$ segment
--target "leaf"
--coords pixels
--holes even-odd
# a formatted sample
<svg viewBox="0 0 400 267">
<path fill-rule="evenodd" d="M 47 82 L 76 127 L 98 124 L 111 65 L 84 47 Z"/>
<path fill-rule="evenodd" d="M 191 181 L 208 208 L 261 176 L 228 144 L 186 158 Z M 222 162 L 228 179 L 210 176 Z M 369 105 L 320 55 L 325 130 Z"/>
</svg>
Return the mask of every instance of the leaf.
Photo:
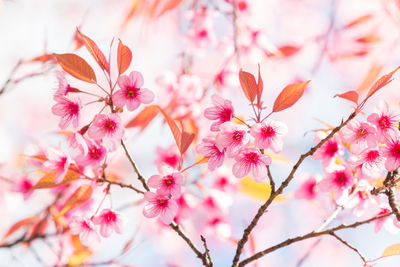
<svg viewBox="0 0 400 267">
<path fill-rule="evenodd" d="M 45 63 L 49 61 L 51 61 L 55 62 L 56 60 L 56 59 L 53 54 L 46 54 L 45 52 L 45 54 L 38 56 L 26 62 L 40 62 Z"/>
<path fill-rule="evenodd" d="M 333 97 L 338 97 L 354 102 L 356 104 L 358 104 L 358 100 L 359 96 L 357 92 L 355 91 L 349 91 L 341 94 L 337 94 Z"/>
<path fill-rule="evenodd" d="M 61 183 L 57 184 L 55 184 L 55 180 L 56 172 L 45 172 L 45 174 L 33 187 L 28 190 L 28 192 L 32 190 L 46 188 L 51 188 L 59 186 L 68 184 L 76 180 L 80 177 L 79 173 L 73 170 L 68 170 Z"/>
<path fill-rule="evenodd" d="M 30 217 L 23 219 L 19 221 L 12 225 L 4 236 L 3 235 L 2 242 L 8 237 L 14 233 L 21 228 L 25 226 L 31 225 L 36 219 L 36 217 Z"/>
<path fill-rule="evenodd" d="M 91 186 L 87 184 L 83 184 L 85 185 L 80 186 L 69 198 L 64 205 L 64 206 L 60 212 L 54 219 L 56 220 L 60 217 L 67 213 L 69 211 L 84 204 L 90 199 L 93 192 L 93 190 Z"/>
<path fill-rule="evenodd" d="M 183 131 L 181 135 L 180 146 L 180 150 L 181 154 L 184 154 L 194 139 L 195 135 L 194 133 L 190 133 L 185 131 Z"/>
<path fill-rule="evenodd" d="M 166 12 L 175 8 L 184 0 L 170 0 L 165 4 L 164 5 L 160 11 L 158 12 L 157 17 L 159 17 L 166 13 Z"/>
<path fill-rule="evenodd" d="M 131 62 L 132 58 L 132 53 L 130 49 L 121 42 L 121 40 L 119 40 L 117 56 L 117 62 L 119 74 L 121 74 L 125 72 L 128 68 Z"/>
<path fill-rule="evenodd" d="M 132 4 L 128 14 L 125 18 L 121 27 L 123 29 L 126 25 L 129 20 L 136 14 L 140 5 L 143 1 L 144 0 L 132 0 Z"/>
<path fill-rule="evenodd" d="M 259 109 L 262 109 L 262 104 L 261 99 L 263 91 L 263 81 L 260 72 L 260 65 L 258 65 L 258 75 L 257 92 L 257 105 Z"/>
<path fill-rule="evenodd" d="M 74 252 L 74 254 L 70 256 L 69 260 L 68 261 L 68 265 L 66 266 L 80 266 L 84 263 L 87 258 L 91 256 L 92 252 L 90 250 L 86 249 L 87 250 L 82 250 Z"/>
<path fill-rule="evenodd" d="M 279 51 L 281 55 L 279 56 L 284 57 L 288 57 L 292 56 L 298 52 L 299 52 L 301 48 L 297 46 L 286 45 L 284 46 L 279 47 Z"/>
<path fill-rule="evenodd" d="M 252 104 L 257 94 L 258 88 L 254 75 L 253 75 L 250 73 L 246 72 L 241 69 L 239 73 L 239 78 L 242 89 L 247 99 L 248 99 Z"/>
<path fill-rule="evenodd" d="M 101 50 L 98 47 L 94 41 L 85 35 L 80 32 L 78 28 L 77 29 L 77 34 L 78 38 L 80 38 L 90 53 L 102 69 L 107 71 L 107 73 L 110 73 L 110 66 Z"/>
<path fill-rule="evenodd" d="M 397 255 L 400 255 L 400 243 L 396 243 L 398 244 L 394 244 L 386 248 L 383 253 L 381 257 L 385 257 Z"/>
<path fill-rule="evenodd" d="M 343 29 L 348 29 L 359 24 L 363 23 L 367 21 L 373 17 L 372 15 L 368 14 L 369 15 L 364 15 L 352 21 L 343 27 Z"/>
<path fill-rule="evenodd" d="M 157 115 L 160 111 L 159 106 L 155 105 L 149 105 L 144 108 L 139 114 L 127 123 L 125 127 L 128 128 L 135 127 L 139 127 L 142 132 Z"/>
<path fill-rule="evenodd" d="M 240 180 L 240 191 L 245 194 L 257 200 L 266 201 L 268 198 L 271 192 L 271 188 L 269 184 L 265 182 L 258 183 L 253 180 L 252 178 L 248 176 Z"/>
<path fill-rule="evenodd" d="M 310 81 L 309 79 L 309 81 L 302 83 L 294 83 L 287 86 L 283 89 L 276 99 L 273 106 L 273 112 L 278 112 L 288 108 L 295 104 L 300 98 L 303 94 L 305 90 L 306 87 Z"/>
<path fill-rule="evenodd" d="M 381 40 L 380 37 L 372 33 L 367 35 L 356 39 L 355 41 L 361 43 L 370 43 L 379 42 Z"/>
<path fill-rule="evenodd" d="M 358 92 L 362 92 L 369 88 L 373 82 L 377 79 L 383 67 L 382 65 L 379 65 L 373 64 L 369 70 L 367 75 L 362 82 L 358 87 L 356 91 Z"/>
<path fill-rule="evenodd" d="M 94 71 L 91 67 L 84 59 L 77 55 L 73 54 L 54 54 L 55 58 L 56 57 L 59 64 L 65 71 L 74 77 L 83 81 L 90 83 L 97 83 L 96 76 L 94 72 Z"/>
<path fill-rule="evenodd" d="M 392 76 L 400 67 L 397 67 L 396 69 L 389 73 L 385 75 L 384 75 L 373 84 L 368 93 L 364 101 L 362 102 L 364 103 L 374 94 L 380 89 L 388 84 L 392 81 Z"/>
</svg>

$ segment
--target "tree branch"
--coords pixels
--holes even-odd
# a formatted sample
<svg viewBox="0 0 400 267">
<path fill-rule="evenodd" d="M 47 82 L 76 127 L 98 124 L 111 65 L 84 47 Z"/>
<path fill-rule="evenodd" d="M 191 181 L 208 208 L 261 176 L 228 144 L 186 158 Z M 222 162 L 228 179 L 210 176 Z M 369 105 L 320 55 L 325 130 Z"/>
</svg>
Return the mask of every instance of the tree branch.
<svg viewBox="0 0 400 267">
<path fill-rule="evenodd" d="M 366 263 L 367 262 L 363 255 L 362 255 L 358 249 L 351 245 L 347 242 L 341 238 L 333 232 L 331 232 L 330 235 L 332 235 L 334 237 L 346 246 L 357 253 L 360 257 L 362 259 L 363 263 Z"/>
<path fill-rule="evenodd" d="M 330 139 L 358 114 L 355 110 L 354 112 L 349 115 L 349 117 L 338 126 L 333 129 L 327 137 L 326 137 L 304 154 L 300 156 L 300 157 L 285 180 L 284 180 L 280 186 L 275 192 L 274 194 L 271 194 L 267 201 L 260 207 L 257 213 L 248 226 L 244 231 L 242 237 L 238 243 L 235 255 L 233 260 L 232 267 L 236 267 L 240 257 L 241 252 L 243 248 L 246 243 L 251 232 L 257 224 L 259 220 L 276 197 L 282 193 L 283 191 L 289 184 L 293 178 L 298 168 L 307 157 L 312 155 L 326 142 Z"/>
<path fill-rule="evenodd" d="M 206 256 L 209 263 L 209 266 L 212 267 L 213 267 L 213 263 L 211 259 L 210 252 L 207 246 L 206 240 L 201 234 L 201 240 L 202 240 L 205 251 Z"/>
</svg>

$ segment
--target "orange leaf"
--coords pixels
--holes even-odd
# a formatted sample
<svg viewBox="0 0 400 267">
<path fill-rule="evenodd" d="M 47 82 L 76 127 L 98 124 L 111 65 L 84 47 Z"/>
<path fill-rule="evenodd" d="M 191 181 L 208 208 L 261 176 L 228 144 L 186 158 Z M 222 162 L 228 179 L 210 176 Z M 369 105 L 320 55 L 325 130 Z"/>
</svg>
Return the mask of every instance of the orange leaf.
<svg viewBox="0 0 400 267">
<path fill-rule="evenodd" d="M 125 18 L 123 23 L 122 28 L 124 28 L 129 20 L 133 17 L 133 16 L 138 10 L 138 8 L 142 2 L 142 0 L 132 0 L 132 2 L 133 2 L 128 14 Z"/>
<path fill-rule="evenodd" d="M 363 43 L 368 43 L 379 42 L 381 40 L 380 37 L 372 33 L 370 34 L 356 39 L 356 42 Z"/>
<path fill-rule="evenodd" d="M 121 40 L 119 40 L 117 56 L 117 61 L 119 74 L 121 74 L 125 72 L 128 68 L 131 62 L 132 58 L 132 53 L 130 49 L 121 42 Z"/>
<path fill-rule="evenodd" d="M 385 75 L 384 75 L 373 84 L 368 93 L 364 101 L 362 102 L 364 103 L 375 93 L 380 89 L 385 86 L 392 81 L 392 76 L 400 67 L 397 67 L 396 69 L 389 73 Z"/>
<path fill-rule="evenodd" d="M 85 185 L 80 186 L 69 198 L 64 205 L 64 206 L 60 212 L 55 218 L 55 220 L 67 213 L 69 211 L 84 204 L 85 203 L 89 200 L 93 192 L 93 190 L 91 186 L 87 184 L 83 184 Z"/>
<path fill-rule="evenodd" d="M 127 123 L 125 127 L 128 128 L 135 127 L 139 127 L 142 132 L 148 125 L 156 116 L 159 112 L 160 111 L 158 106 L 156 105 L 149 105 L 144 108 L 139 114 Z"/>
<path fill-rule="evenodd" d="M 262 104 L 261 99 L 263 91 L 263 81 L 260 72 L 260 65 L 258 65 L 258 75 L 257 92 L 257 105 L 259 109 L 262 109 Z"/>
<path fill-rule="evenodd" d="M 400 255 L 400 243 L 396 243 L 398 244 L 394 244 L 386 248 L 383 253 L 381 257 L 385 257 L 397 255 Z"/>
<path fill-rule="evenodd" d="M 382 65 L 376 65 L 374 64 L 369 70 L 367 75 L 364 79 L 363 81 L 358 87 L 356 91 L 358 92 L 362 92 L 370 87 L 370 86 L 377 78 L 381 71 L 383 67 Z"/>
<path fill-rule="evenodd" d="M 365 15 L 358 18 L 352 21 L 343 27 L 345 29 L 347 29 L 357 25 L 365 22 L 372 18 L 372 15 L 368 14 L 369 15 Z"/>
<path fill-rule="evenodd" d="M 180 148 L 180 149 L 181 154 L 184 154 L 192 142 L 195 136 L 195 134 L 194 133 L 190 133 L 185 131 L 183 131 L 181 135 Z"/>
<path fill-rule="evenodd" d="M 98 47 L 94 41 L 85 35 L 80 32 L 78 28 L 76 29 L 78 38 L 80 38 L 90 53 L 102 69 L 107 71 L 107 73 L 110 73 L 110 67 L 108 62 L 101 50 Z"/>
<path fill-rule="evenodd" d="M 60 184 L 55 184 L 55 179 L 56 173 L 54 172 L 45 172 L 45 175 L 37 182 L 35 186 L 28 190 L 29 191 L 36 189 L 48 188 L 57 187 L 55 186 L 65 185 L 70 183 L 76 180 L 80 177 L 80 174 L 75 171 L 69 169 Z"/>
<path fill-rule="evenodd" d="M 165 4 L 164 5 L 160 11 L 158 12 L 157 17 L 159 17 L 166 13 L 166 12 L 175 8 L 183 1 L 181 0 L 170 0 Z"/>
<path fill-rule="evenodd" d="M 298 52 L 299 50 L 300 52 L 300 47 L 296 46 L 287 45 L 279 47 L 279 51 L 281 55 L 279 56 L 284 57 L 288 57 L 292 56 Z"/>
<path fill-rule="evenodd" d="M 95 83 L 97 82 L 96 77 L 94 71 L 88 63 L 82 58 L 81 57 L 74 54 L 54 54 L 55 58 L 56 57 L 59 64 L 64 70 L 74 77 L 83 81 L 90 83 Z"/>
<path fill-rule="evenodd" d="M 28 61 L 29 62 L 40 62 L 44 63 L 50 61 L 54 61 L 54 63 L 56 59 L 55 58 L 53 54 L 44 54 L 40 56 L 38 56 Z"/>
<path fill-rule="evenodd" d="M 356 104 L 358 104 L 358 100 L 359 96 L 357 92 L 355 91 L 349 91 L 341 94 L 337 94 L 333 97 L 338 97 L 354 102 Z"/>
<path fill-rule="evenodd" d="M 4 235 L 2 240 L 4 241 L 5 239 L 14 233 L 22 227 L 32 224 L 36 219 L 36 217 L 29 217 L 24 219 L 23 219 L 17 222 L 9 228 L 9 229 L 5 235 Z"/>
<path fill-rule="evenodd" d="M 258 88 L 254 75 L 253 75 L 250 73 L 246 72 L 241 69 L 239 73 L 239 78 L 242 89 L 247 99 L 251 102 L 253 102 L 257 94 Z"/>
<path fill-rule="evenodd" d="M 308 82 L 300 83 L 294 83 L 287 86 L 283 89 L 276 99 L 273 106 L 273 112 L 278 112 L 288 108 L 295 104 L 300 98 L 303 94 L 304 92 L 306 87 L 310 81 L 306 81 Z"/>
</svg>

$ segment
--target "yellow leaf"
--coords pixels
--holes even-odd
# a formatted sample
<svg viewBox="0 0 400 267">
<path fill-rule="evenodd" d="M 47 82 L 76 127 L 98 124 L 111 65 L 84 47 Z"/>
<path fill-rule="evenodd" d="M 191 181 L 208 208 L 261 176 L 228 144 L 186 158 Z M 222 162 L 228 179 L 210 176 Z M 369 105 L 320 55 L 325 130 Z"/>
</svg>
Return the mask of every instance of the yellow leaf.
<svg viewBox="0 0 400 267">
<path fill-rule="evenodd" d="M 398 244 L 394 244 L 386 248 L 383 253 L 381 257 L 385 257 L 397 255 L 400 255 L 400 243 L 396 243 Z"/>
<path fill-rule="evenodd" d="M 251 177 L 248 176 L 240 180 L 240 191 L 245 194 L 257 200 L 259 200 L 266 201 L 268 198 L 271 192 L 271 188 L 269 184 L 265 182 L 258 183 L 254 181 Z"/>
<path fill-rule="evenodd" d="M 92 253 L 87 249 L 84 250 L 78 251 L 77 251 L 69 258 L 68 262 L 68 266 L 77 266 L 82 265 L 87 258 L 91 256 Z"/>
</svg>

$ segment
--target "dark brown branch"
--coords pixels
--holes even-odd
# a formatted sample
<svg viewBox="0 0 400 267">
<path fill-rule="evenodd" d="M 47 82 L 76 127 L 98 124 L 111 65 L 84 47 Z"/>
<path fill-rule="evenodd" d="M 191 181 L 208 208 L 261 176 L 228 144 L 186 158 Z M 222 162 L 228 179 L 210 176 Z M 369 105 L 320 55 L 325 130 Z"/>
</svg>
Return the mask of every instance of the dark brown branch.
<svg viewBox="0 0 400 267">
<path fill-rule="evenodd" d="M 242 237 L 238 243 L 235 255 L 233 260 L 232 267 L 235 267 L 239 261 L 240 255 L 243 248 L 246 243 L 251 232 L 257 224 L 259 220 L 276 197 L 281 194 L 286 187 L 287 187 L 294 177 L 294 175 L 299 167 L 306 158 L 312 155 L 326 142 L 330 139 L 345 126 L 349 122 L 358 114 L 355 110 L 354 112 L 349 115 L 349 117 L 338 126 L 333 129 L 327 137 L 326 137 L 304 154 L 300 156 L 300 157 L 293 167 L 287 178 L 283 181 L 279 188 L 276 190 L 274 194 L 271 194 L 267 201 L 258 209 L 257 213 L 248 226 L 244 231 Z"/>
<path fill-rule="evenodd" d="M 29 238 L 25 238 L 27 237 L 24 235 L 18 239 L 17 239 L 14 241 L 7 243 L 0 244 L 0 248 L 10 248 L 17 245 L 25 243 L 29 243 L 28 244 L 33 241 L 39 239 L 46 239 L 46 238 L 60 234 L 61 233 L 53 233 L 49 234 L 40 234 L 34 235 Z"/>
<path fill-rule="evenodd" d="M 148 191 L 150 190 L 146 183 L 145 179 L 144 178 L 138 169 L 134 161 L 130 155 L 123 141 L 121 139 L 121 144 L 124 150 L 126 155 L 134 170 L 138 177 L 138 178 L 141 182 L 144 188 Z"/>
<path fill-rule="evenodd" d="M 145 193 L 141 190 L 140 190 L 129 184 L 125 184 L 118 182 L 109 180 L 105 178 L 97 180 L 97 182 L 102 182 L 107 183 L 113 185 L 117 185 L 121 187 L 122 188 L 128 188 L 135 191 L 136 192 L 140 194 L 144 194 Z"/>
<path fill-rule="evenodd" d="M 259 252 L 248 258 L 239 263 L 239 267 L 245 266 L 245 265 L 262 257 L 276 250 L 281 248 L 303 240 L 319 236 L 330 234 L 337 231 L 350 228 L 355 228 L 361 225 L 363 225 L 382 218 L 389 216 L 393 214 L 392 212 L 380 215 L 361 221 L 349 225 L 343 224 L 320 232 L 314 231 L 309 233 L 301 236 L 298 236 L 294 238 L 290 238 L 276 245 Z"/>
<path fill-rule="evenodd" d="M 333 232 L 331 232 L 330 235 L 332 235 L 334 237 L 346 246 L 357 253 L 360 257 L 362 259 L 363 263 L 367 262 L 365 258 L 360 252 L 358 249 L 351 245 L 347 242 L 341 238 Z"/>
<path fill-rule="evenodd" d="M 206 256 L 210 267 L 213 267 L 213 263 L 210 255 L 210 252 L 207 246 L 206 240 L 201 234 L 201 240 L 202 240 L 205 251 L 205 254 Z"/>
<path fill-rule="evenodd" d="M 275 192 L 275 183 L 272 176 L 269 165 L 267 165 L 267 172 L 271 188 L 271 194 L 274 194 Z"/>
<path fill-rule="evenodd" d="M 397 168 L 396 170 L 387 173 L 387 175 L 383 183 L 383 186 L 371 190 L 371 194 L 376 195 L 377 195 L 381 193 L 385 194 L 387 196 L 389 205 L 395 215 L 397 220 L 400 221 L 400 210 L 399 206 L 396 202 L 396 195 L 395 197 L 396 192 L 397 184 L 400 180 L 400 178 L 396 179 L 397 176 L 399 171 Z"/>
</svg>

